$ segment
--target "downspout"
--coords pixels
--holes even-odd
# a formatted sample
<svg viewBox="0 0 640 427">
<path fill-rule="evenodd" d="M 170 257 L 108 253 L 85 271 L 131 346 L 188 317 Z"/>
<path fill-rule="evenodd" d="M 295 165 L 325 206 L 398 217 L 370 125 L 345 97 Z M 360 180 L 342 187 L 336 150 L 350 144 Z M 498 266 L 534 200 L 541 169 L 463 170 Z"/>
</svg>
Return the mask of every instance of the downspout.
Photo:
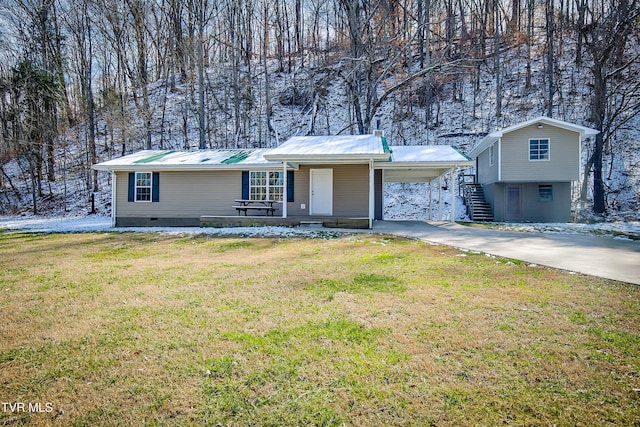
<svg viewBox="0 0 640 427">
<path fill-rule="evenodd" d="M 282 218 L 287 218 L 288 212 L 288 191 L 287 162 L 283 160 L 283 199 Z"/>
<path fill-rule="evenodd" d="M 117 202 L 116 198 L 117 190 L 117 176 L 115 172 L 116 171 L 112 171 L 112 193 L 111 197 L 112 201 L 111 205 L 111 211 L 112 227 L 116 227 L 116 212 Z"/>
</svg>

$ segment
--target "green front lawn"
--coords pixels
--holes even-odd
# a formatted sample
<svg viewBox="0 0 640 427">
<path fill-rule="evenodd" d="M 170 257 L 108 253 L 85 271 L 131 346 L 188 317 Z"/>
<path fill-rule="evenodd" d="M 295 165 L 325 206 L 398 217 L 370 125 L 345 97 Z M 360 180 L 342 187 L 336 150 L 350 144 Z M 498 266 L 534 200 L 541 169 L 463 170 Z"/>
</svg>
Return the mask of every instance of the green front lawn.
<svg viewBox="0 0 640 427">
<path fill-rule="evenodd" d="M 37 235 L 0 233 L 0 425 L 373 425 L 639 425 L 640 412 L 640 287 L 414 241 L 363 234 L 333 239 L 307 239 L 180 237 L 158 234 L 55 234 Z"/>
</svg>

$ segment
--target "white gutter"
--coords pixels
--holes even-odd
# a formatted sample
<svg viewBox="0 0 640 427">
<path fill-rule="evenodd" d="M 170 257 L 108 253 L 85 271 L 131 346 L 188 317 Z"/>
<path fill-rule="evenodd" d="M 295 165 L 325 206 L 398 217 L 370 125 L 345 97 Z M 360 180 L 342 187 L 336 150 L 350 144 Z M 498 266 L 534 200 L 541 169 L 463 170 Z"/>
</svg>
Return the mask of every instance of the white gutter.
<svg viewBox="0 0 640 427">
<path fill-rule="evenodd" d="M 328 163 L 332 164 L 339 163 L 354 163 L 352 162 L 368 163 L 372 160 L 377 161 L 388 161 L 390 154 L 388 153 L 381 153 L 377 154 L 344 154 L 306 155 L 272 155 L 266 154 L 262 156 L 269 161 L 284 161 L 298 163 L 316 164 L 321 163 Z"/>
<path fill-rule="evenodd" d="M 248 164 L 238 163 L 230 165 L 212 164 L 214 165 L 181 164 L 183 165 L 169 164 L 156 164 L 152 163 L 138 164 L 100 165 L 100 164 L 92 166 L 92 169 L 100 171 L 176 171 L 201 171 L 230 170 L 267 170 L 276 171 L 280 170 L 281 164 L 280 162 L 269 164 L 262 163 L 256 164 Z"/>
</svg>

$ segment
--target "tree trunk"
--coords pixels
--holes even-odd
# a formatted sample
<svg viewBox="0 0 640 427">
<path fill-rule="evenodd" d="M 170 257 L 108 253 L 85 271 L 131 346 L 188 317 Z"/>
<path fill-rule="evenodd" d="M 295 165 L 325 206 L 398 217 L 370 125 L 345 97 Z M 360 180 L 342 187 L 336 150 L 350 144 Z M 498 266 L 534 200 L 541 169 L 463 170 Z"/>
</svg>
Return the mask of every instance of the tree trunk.
<svg viewBox="0 0 640 427">
<path fill-rule="evenodd" d="M 494 71 L 496 82 L 496 118 L 502 118 L 502 74 L 500 52 L 500 19 L 499 2 L 498 0 L 494 0 L 494 7 L 495 5 L 494 16 L 495 21 L 494 24 Z"/>
<path fill-rule="evenodd" d="M 204 0 L 199 0 L 198 15 L 198 41 L 195 45 L 197 50 L 198 72 L 198 99 L 199 139 L 199 149 L 206 149 L 205 109 L 204 68 Z"/>
<path fill-rule="evenodd" d="M 605 190 L 603 178 L 602 167 L 604 140 L 602 132 L 595 136 L 595 144 L 593 158 L 593 188 L 594 204 L 593 209 L 595 213 L 600 214 L 606 213 L 605 198 Z"/>
<path fill-rule="evenodd" d="M 553 100 L 554 96 L 554 78 L 555 68 L 554 45 L 555 23 L 555 12 L 553 0 L 546 0 L 545 6 L 546 8 L 547 30 L 547 65 L 548 91 L 547 95 L 548 99 L 547 108 L 547 117 L 553 117 L 553 110 L 554 104 Z"/>
</svg>

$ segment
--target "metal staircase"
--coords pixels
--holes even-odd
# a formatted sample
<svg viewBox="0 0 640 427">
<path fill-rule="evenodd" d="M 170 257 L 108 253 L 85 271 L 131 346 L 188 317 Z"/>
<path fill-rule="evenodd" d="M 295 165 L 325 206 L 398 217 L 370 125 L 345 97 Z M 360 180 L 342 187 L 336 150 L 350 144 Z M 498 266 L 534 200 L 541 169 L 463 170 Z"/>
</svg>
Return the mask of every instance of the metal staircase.
<svg viewBox="0 0 640 427">
<path fill-rule="evenodd" d="M 486 200 L 482 186 L 480 184 L 472 183 L 465 183 L 463 192 L 464 200 L 469 216 L 473 221 L 484 222 L 489 222 L 493 221 L 493 215 L 492 208 Z"/>
</svg>

